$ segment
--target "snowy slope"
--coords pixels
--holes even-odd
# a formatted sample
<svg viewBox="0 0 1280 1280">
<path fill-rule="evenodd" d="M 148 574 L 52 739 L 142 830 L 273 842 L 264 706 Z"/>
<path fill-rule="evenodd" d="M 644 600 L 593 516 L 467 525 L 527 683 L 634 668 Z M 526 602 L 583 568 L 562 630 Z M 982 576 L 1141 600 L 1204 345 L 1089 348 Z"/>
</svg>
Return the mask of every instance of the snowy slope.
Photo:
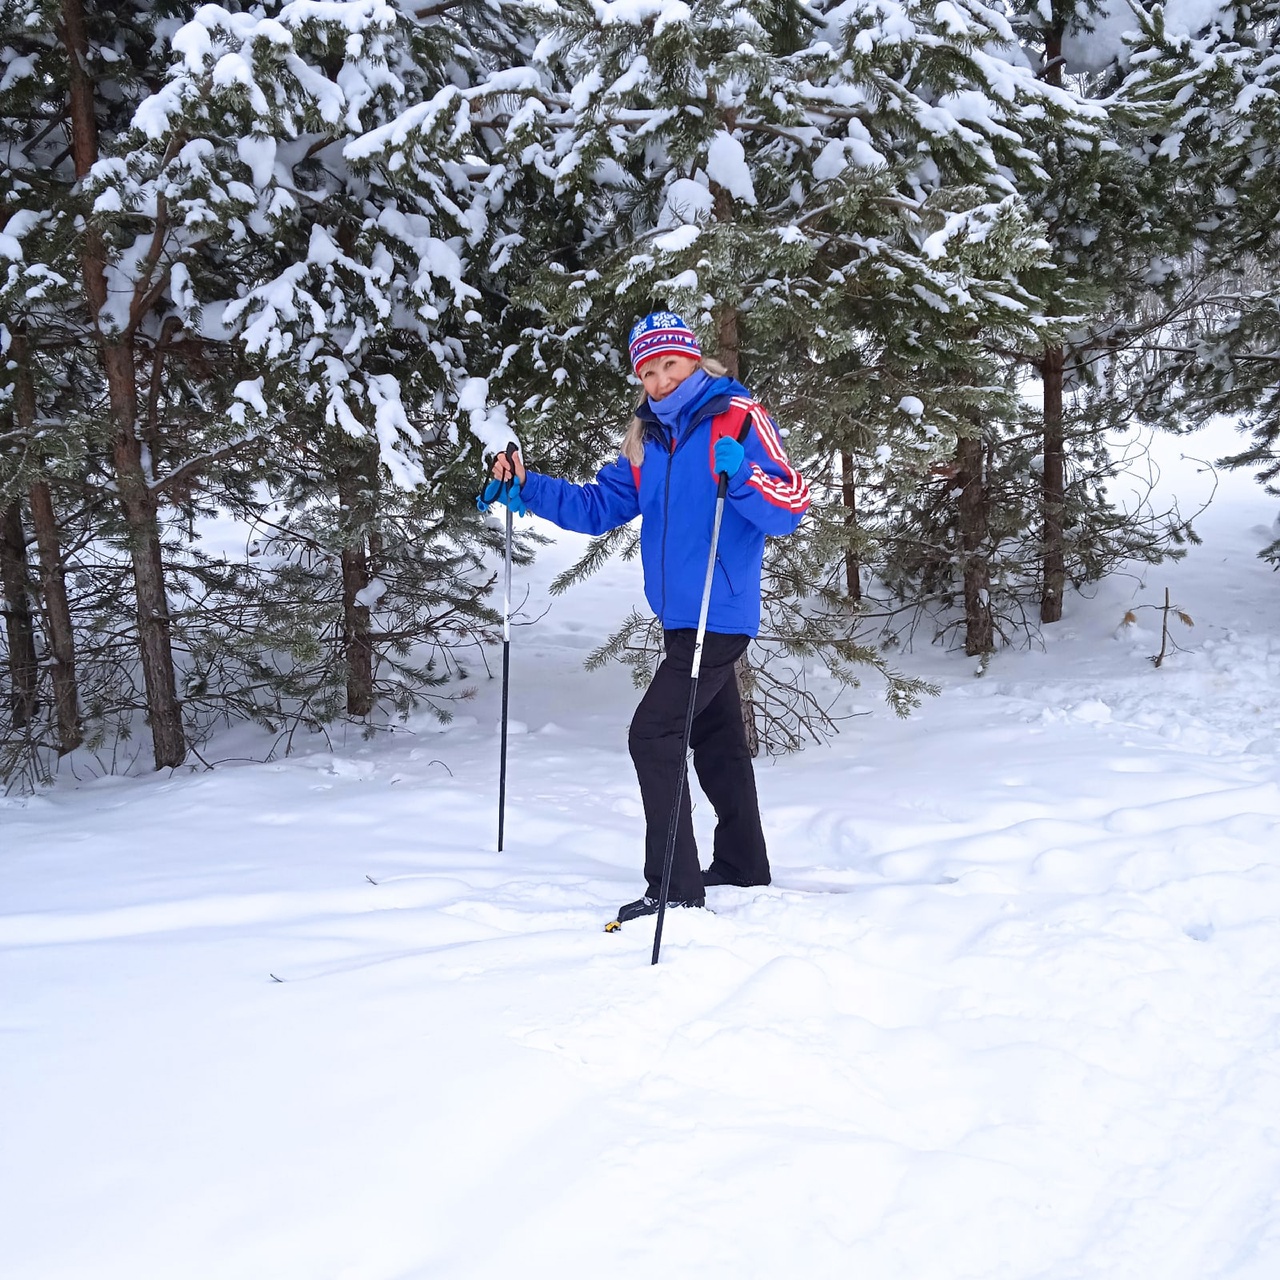
<svg viewBox="0 0 1280 1280">
<path fill-rule="evenodd" d="M 494 853 L 498 687 L 491 681 L 452 726 L 261 765 L 90 784 L 2 806 L 0 1268 L 16 1280 L 460 1280 L 488 1277 L 865 1277 L 869 1280 L 1272 1277 L 1280 1273 L 1280 788 L 1280 585 L 1253 553 L 1270 539 L 1274 504 L 1244 476 L 1224 477 L 1188 561 L 1113 579 L 1032 651 L 1001 654 L 980 681 L 962 656 L 917 651 L 904 664 L 943 683 L 944 693 L 904 724 L 883 711 L 853 720 L 836 745 L 758 767 L 777 884 L 768 890 L 711 890 L 712 913 L 672 912 L 656 970 L 648 924 L 605 936 L 600 925 L 640 888 L 640 806 L 624 745 L 634 695 L 626 672 L 583 673 L 580 659 L 639 596 L 635 566 L 615 566 L 516 634 L 508 850 Z M 1159 672 L 1152 613 L 1127 633 L 1117 626 L 1128 607 L 1162 600 L 1165 586 L 1197 624 Z M 1188 501 L 1209 482 L 1167 442 L 1165 483 Z M 532 572 L 531 617 L 547 602 L 545 585 L 580 545 L 567 537 Z M 1185 446 L 1203 457 L 1230 447 L 1228 438 Z"/>
</svg>

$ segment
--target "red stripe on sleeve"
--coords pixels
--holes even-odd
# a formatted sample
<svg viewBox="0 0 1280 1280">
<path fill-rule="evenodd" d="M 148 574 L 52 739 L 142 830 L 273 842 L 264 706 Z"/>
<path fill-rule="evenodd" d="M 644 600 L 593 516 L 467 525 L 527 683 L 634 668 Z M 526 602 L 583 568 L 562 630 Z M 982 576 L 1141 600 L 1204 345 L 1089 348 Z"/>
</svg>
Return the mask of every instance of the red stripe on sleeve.
<svg viewBox="0 0 1280 1280">
<path fill-rule="evenodd" d="M 794 511 L 804 511 L 812 500 L 807 484 L 791 464 L 778 436 L 776 426 L 761 405 L 752 403 L 750 409 L 753 425 L 768 457 L 784 474 L 780 477 L 769 474 L 757 464 L 752 463 L 752 473 L 747 482 L 772 504 Z"/>
</svg>

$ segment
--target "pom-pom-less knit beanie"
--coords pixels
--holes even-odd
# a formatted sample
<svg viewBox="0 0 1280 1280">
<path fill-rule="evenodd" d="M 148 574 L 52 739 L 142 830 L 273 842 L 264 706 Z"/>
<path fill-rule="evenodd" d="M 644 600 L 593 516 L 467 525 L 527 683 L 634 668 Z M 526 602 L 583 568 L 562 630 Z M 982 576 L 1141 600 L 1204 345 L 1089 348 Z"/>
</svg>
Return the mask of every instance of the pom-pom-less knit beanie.
<svg viewBox="0 0 1280 1280">
<path fill-rule="evenodd" d="M 633 369 L 638 373 L 643 364 L 659 355 L 674 354 L 700 360 L 702 352 L 697 337 L 679 315 L 666 311 L 652 313 L 637 323 L 629 334 L 629 352 Z"/>
</svg>

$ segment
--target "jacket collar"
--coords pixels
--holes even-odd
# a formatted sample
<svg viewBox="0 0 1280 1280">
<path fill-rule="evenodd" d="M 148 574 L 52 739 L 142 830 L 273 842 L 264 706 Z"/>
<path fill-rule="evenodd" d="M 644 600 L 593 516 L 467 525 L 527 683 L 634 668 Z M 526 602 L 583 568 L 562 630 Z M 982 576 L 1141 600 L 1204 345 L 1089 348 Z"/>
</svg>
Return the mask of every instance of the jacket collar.
<svg viewBox="0 0 1280 1280">
<path fill-rule="evenodd" d="M 745 386 L 728 376 L 722 376 L 714 380 L 711 386 L 707 388 L 706 397 L 693 414 L 688 427 L 689 432 L 701 423 L 726 411 L 735 395 L 750 398 L 750 393 Z M 667 428 L 656 415 L 647 397 L 636 411 L 636 415 L 646 426 L 646 436 L 654 435 L 665 440 L 667 436 Z"/>
</svg>

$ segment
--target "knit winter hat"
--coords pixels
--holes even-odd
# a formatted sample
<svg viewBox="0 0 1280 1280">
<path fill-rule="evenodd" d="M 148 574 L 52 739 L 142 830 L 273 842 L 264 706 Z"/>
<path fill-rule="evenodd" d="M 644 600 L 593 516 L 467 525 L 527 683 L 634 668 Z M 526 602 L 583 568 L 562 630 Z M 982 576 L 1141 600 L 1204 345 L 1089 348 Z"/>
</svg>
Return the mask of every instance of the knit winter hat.
<svg viewBox="0 0 1280 1280">
<path fill-rule="evenodd" d="M 700 360 L 702 353 L 696 336 L 679 315 L 667 310 L 650 314 L 636 324 L 629 334 L 629 352 L 633 369 L 638 372 L 643 364 L 654 357 L 665 354 L 676 354 Z"/>
</svg>

